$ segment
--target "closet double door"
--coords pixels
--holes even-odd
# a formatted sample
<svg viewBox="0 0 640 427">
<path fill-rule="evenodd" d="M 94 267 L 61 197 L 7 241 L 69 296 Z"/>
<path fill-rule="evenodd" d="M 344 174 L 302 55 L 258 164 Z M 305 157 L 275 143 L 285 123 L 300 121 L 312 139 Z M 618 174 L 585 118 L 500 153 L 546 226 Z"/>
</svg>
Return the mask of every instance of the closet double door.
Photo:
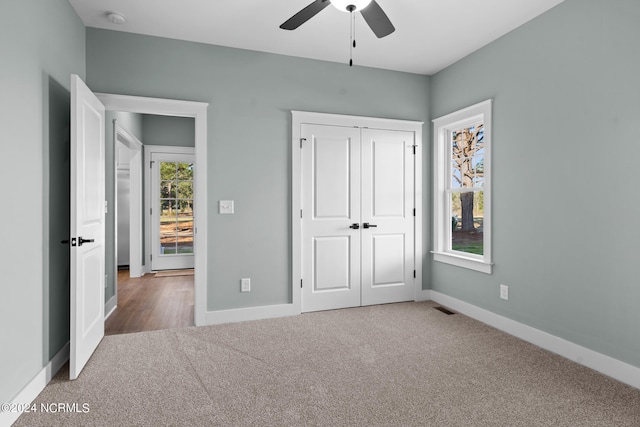
<svg viewBox="0 0 640 427">
<path fill-rule="evenodd" d="M 415 296 L 415 215 L 414 173 L 415 169 L 415 132 L 310 124 L 301 126 L 302 222 L 302 308 L 303 312 L 414 300 Z"/>
</svg>

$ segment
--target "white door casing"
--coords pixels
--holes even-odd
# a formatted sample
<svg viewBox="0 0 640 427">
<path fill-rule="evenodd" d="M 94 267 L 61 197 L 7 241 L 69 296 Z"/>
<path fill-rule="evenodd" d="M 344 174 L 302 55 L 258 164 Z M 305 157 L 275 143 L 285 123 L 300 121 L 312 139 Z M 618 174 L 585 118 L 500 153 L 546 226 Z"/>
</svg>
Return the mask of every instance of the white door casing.
<svg viewBox="0 0 640 427">
<path fill-rule="evenodd" d="M 70 322 L 70 362 L 69 373 L 70 379 L 76 379 L 104 336 L 105 237 L 105 107 L 77 75 L 71 75 L 71 185 L 70 210 L 71 222 L 70 226 L 71 238 L 70 301 L 71 305 Z"/>
<path fill-rule="evenodd" d="M 420 179 L 421 173 L 420 148 L 422 123 L 293 111 L 293 150 L 299 150 L 299 156 L 293 154 L 293 214 L 301 218 L 293 223 L 293 275 L 301 278 L 300 291 L 293 289 L 293 304 L 298 303 L 301 311 L 308 311 L 413 300 L 421 283 L 421 231 L 420 220 L 421 192 Z M 354 224 L 360 225 L 358 229 L 348 228 Z"/>
</svg>

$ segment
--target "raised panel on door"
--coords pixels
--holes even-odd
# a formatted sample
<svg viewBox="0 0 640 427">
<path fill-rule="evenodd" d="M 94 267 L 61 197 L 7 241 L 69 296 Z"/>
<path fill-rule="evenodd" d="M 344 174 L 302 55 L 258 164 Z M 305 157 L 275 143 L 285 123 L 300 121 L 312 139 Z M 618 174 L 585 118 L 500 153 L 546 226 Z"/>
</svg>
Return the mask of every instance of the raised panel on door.
<svg viewBox="0 0 640 427">
<path fill-rule="evenodd" d="M 370 228 L 362 228 L 362 250 L 361 254 L 362 276 L 362 305 L 407 301 L 415 299 L 415 290 L 413 273 L 415 268 L 414 245 L 414 161 L 413 146 L 415 141 L 413 132 L 369 129 L 362 129 L 362 223 L 370 224 Z"/>
<path fill-rule="evenodd" d="M 302 308 L 304 312 L 356 306 L 360 306 L 360 231 L 349 226 L 360 221 L 360 150 L 359 129 L 317 125 L 302 125 L 301 133 L 303 137 L 302 158 L 302 257 L 303 261 Z"/>
</svg>

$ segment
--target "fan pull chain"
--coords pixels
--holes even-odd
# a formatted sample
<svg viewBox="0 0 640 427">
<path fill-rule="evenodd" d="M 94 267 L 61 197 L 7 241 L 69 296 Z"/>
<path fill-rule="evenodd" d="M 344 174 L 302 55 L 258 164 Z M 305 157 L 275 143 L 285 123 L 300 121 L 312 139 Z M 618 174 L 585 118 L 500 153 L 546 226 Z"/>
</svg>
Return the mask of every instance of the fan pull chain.
<svg viewBox="0 0 640 427">
<path fill-rule="evenodd" d="M 355 22 L 354 17 L 353 10 L 350 10 L 350 58 L 349 65 L 352 66 L 353 64 L 353 47 L 354 49 L 356 45 L 355 38 Z"/>
</svg>

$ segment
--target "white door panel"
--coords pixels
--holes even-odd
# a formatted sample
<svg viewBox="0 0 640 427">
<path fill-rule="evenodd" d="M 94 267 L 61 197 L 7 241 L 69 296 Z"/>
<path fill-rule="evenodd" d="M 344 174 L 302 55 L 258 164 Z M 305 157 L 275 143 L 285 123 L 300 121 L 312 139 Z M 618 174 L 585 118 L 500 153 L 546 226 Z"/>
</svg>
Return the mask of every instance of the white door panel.
<svg viewBox="0 0 640 427">
<path fill-rule="evenodd" d="M 352 286 L 350 274 L 351 268 L 351 264 L 353 261 L 351 236 L 329 236 L 325 237 L 313 237 L 313 263 L 312 267 L 315 274 L 313 279 L 313 291 L 317 292 L 341 290 L 350 290 Z"/>
<path fill-rule="evenodd" d="M 414 132 L 367 129 L 362 129 L 362 222 L 376 226 L 362 229 L 362 305 L 407 301 L 415 299 L 414 272 L 414 157 L 413 152 Z"/>
<path fill-rule="evenodd" d="M 375 288 L 381 286 L 392 286 L 400 284 L 404 285 L 406 279 L 405 274 L 405 259 L 406 255 L 405 250 L 405 238 L 404 234 L 386 235 L 379 234 L 371 236 L 371 242 L 373 257 L 371 265 L 372 273 L 372 277 L 371 286 Z"/>
<path fill-rule="evenodd" d="M 303 277 L 302 304 L 303 311 L 313 311 L 356 306 L 360 305 L 359 230 L 350 228 L 350 224 L 359 223 L 360 201 L 359 186 L 360 162 L 359 129 L 314 125 L 303 125 L 302 130 L 305 145 L 302 156 L 303 167 L 302 224 Z"/>
<path fill-rule="evenodd" d="M 70 379 L 76 379 L 104 335 L 105 232 L 105 108 L 77 75 L 71 75 L 71 201 L 70 205 L 71 225 L 71 263 L 70 292 L 71 302 L 70 325 Z"/>
<path fill-rule="evenodd" d="M 351 160 L 351 152 L 353 148 L 353 141 L 349 138 L 313 135 L 312 139 L 313 155 L 313 204 L 314 210 L 313 214 L 314 220 L 327 219 L 350 219 L 352 206 L 351 195 L 352 188 L 350 184 L 353 167 Z"/>
</svg>

